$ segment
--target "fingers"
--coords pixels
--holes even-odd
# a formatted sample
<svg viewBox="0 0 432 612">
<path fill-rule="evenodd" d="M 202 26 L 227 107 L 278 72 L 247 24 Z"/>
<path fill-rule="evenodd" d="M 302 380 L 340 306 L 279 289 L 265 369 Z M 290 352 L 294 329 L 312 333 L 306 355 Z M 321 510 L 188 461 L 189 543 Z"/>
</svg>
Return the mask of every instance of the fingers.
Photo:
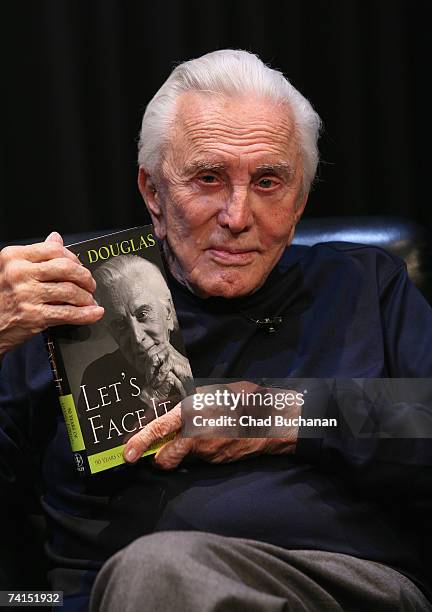
<svg viewBox="0 0 432 612">
<path fill-rule="evenodd" d="M 23 342 L 35 334 L 53 325 L 68 324 L 90 324 L 99 320 L 104 314 L 103 308 L 99 307 L 94 300 L 92 294 L 96 288 L 96 284 L 90 273 L 73 253 L 64 247 L 62 237 L 56 232 L 52 232 L 43 243 L 24 246 L 7 246 L 0 252 L 0 350 L 1 354 Z"/>
<path fill-rule="evenodd" d="M 19 245 L 7 246 L 1 250 L 2 258 L 5 262 L 16 260 L 26 260 L 34 263 L 38 263 L 56 258 L 65 257 L 79 264 L 79 259 L 70 251 L 59 242 L 55 240 L 45 241 L 45 242 L 28 245 Z"/>
<path fill-rule="evenodd" d="M 57 282 L 55 283 L 40 283 L 37 287 L 41 297 L 41 301 L 46 304 L 68 304 L 76 306 L 98 306 L 91 293 L 91 292 L 86 291 L 71 282 Z"/>
<path fill-rule="evenodd" d="M 96 284 L 89 270 L 79 263 L 63 257 L 33 265 L 32 271 L 33 277 L 40 282 L 49 282 L 68 281 L 77 285 L 88 292 L 93 293 L 96 288 Z"/>
<path fill-rule="evenodd" d="M 62 245 L 63 245 L 63 239 L 61 235 L 58 232 L 54 231 L 50 233 L 45 240 L 45 242 L 56 242 Z"/>
<path fill-rule="evenodd" d="M 192 377 L 190 366 L 188 359 L 170 345 L 170 355 L 172 363 L 170 367 L 175 372 L 177 376 L 184 379 L 186 377 Z"/>
<path fill-rule="evenodd" d="M 134 462 L 139 459 L 147 448 L 156 442 L 169 434 L 179 430 L 182 424 L 181 417 L 181 408 L 179 403 L 171 411 L 152 421 L 128 440 L 124 450 L 124 457 L 127 462 Z"/>
<path fill-rule="evenodd" d="M 96 284 L 89 271 L 81 265 L 66 259 L 59 259 L 39 264 L 34 264 L 27 261 L 15 260 L 8 263 L 3 270 L 3 288 L 10 291 L 11 295 L 14 295 L 17 303 L 27 302 L 32 303 L 69 303 L 73 305 L 88 305 L 95 304 L 92 294 L 95 288 Z"/>
<path fill-rule="evenodd" d="M 171 372 L 168 377 L 168 381 L 171 386 L 181 397 L 186 397 L 187 393 L 182 381 L 176 376 L 174 372 Z"/>
<path fill-rule="evenodd" d="M 165 351 L 158 353 L 158 361 L 153 365 L 153 369 L 151 373 L 152 384 L 157 387 L 161 386 L 166 381 L 175 388 L 183 397 L 186 393 L 183 382 L 192 378 L 192 374 L 190 368 L 188 360 L 175 350 L 172 345 L 168 345 Z"/>
<path fill-rule="evenodd" d="M 232 462 L 242 460 L 257 454 L 265 452 L 267 439 L 245 439 L 223 438 L 204 439 L 198 438 L 191 439 L 178 436 L 173 440 L 164 445 L 155 455 L 155 464 L 162 469 L 173 469 L 177 467 L 187 454 L 192 454 L 204 461 L 215 464 Z"/>
<path fill-rule="evenodd" d="M 65 258 L 61 258 L 39 263 L 32 263 L 26 260 L 15 259 L 7 263 L 3 269 L 4 280 L 11 286 L 31 280 L 42 282 L 51 282 L 68 281 L 74 283 L 87 291 L 92 292 L 96 289 L 96 284 L 89 271 L 82 265 Z"/>
<path fill-rule="evenodd" d="M 241 460 L 254 455 L 263 453 L 265 451 L 267 440 L 266 438 L 215 438 L 209 439 L 199 438 L 195 438 L 195 442 L 193 454 L 205 461 L 213 463 L 226 463 Z"/>
<path fill-rule="evenodd" d="M 190 368 L 189 362 L 185 359 L 181 361 L 176 358 L 173 363 L 172 370 L 178 378 L 184 379 L 188 378 L 192 378 L 192 374 Z"/>
<path fill-rule="evenodd" d="M 96 322 L 101 319 L 104 313 L 104 309 L 97 305 L 82 306 L 62 305 L 52 305 L 46 304 L 42 306 L 42 325 L 39 330 L 47 329 L 47 327 L 66 324 L 79 325 L 88 325 Z"/>
<path fill-rule="evenodd" d="M 170 362 L 168 354 L 164 354 L 162 355 L 158 355 L 155 360 L 152 364 L 153 369 L 152 374 L 153 383 L 157 386 L 161 385 L 166 379 L 170 372 Z"/>
<path fill-rule="evenodd" d="M 191 453 L 194 444 L 194 440 L 177 436 L 175 439 L 163 445 L 161 449 L 159 449 L 154 458 L 154 461 L 157 467 L 167 470 L 171 470 L 177 467 L 186 456 Z"/>
</svg>

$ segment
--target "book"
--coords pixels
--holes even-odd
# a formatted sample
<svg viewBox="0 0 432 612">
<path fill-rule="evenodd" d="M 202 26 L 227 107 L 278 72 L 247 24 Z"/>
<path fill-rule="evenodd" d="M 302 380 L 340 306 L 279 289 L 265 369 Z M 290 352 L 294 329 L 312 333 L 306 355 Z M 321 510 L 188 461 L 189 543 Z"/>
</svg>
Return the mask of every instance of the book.
<svg viewBox="0 0 432 612">
<path fill-rule="evenodd" d="M 122 231 L 67 246 L 91 272 L 97 283 L 94 298 L 105 310 L 103 318 L 93 325 L 67 325 L 50 328 L 47 333 L 48 354 L 77 469 L 80 474 L 91 475 L 122 464 L 124 444 L 140 429 L 172 408 L 184 397 L 193 392 L 193 381 L 158 245 L 151 225 Z M 148 449 L 143 455 L 154 453 L 169 437 Z"/>
</svg>

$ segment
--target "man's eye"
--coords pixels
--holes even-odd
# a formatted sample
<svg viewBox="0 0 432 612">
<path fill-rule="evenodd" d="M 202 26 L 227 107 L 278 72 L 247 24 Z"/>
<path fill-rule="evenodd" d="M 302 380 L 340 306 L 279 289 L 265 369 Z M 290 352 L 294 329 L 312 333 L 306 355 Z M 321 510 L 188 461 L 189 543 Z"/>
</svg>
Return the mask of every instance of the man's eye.
<svg viewBox="0 0 432 612">
<path fill-rule="evenodd" d="M 260 188 L 265 189 L 270 189 L 276 186 L 277 184 L 273 179 L 269 178 L 262 178 L 257 183 Z"/>
<path fill-rule="evenodd" d="M 143 322 L 149 317 L 150 313 L 149 309 L 143 308 L 138 310 L 135 313 L 135 318 L 136 318 L 138 322 Z"/>
<path fill-rule="evenodd" d="M 217 182 L 217 178 L 213 175 L 207 174 L 209 175 L 201 175 L 198 179 L 207 184 L 213 184 Z"/>
</svg>

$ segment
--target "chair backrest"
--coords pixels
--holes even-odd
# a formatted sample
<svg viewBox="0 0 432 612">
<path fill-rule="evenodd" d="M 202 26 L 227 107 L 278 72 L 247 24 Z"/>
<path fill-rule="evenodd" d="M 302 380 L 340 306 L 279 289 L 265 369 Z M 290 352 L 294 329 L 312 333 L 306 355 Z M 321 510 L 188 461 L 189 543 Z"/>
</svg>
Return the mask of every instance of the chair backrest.
<svg viewBox="0 0 432 612">
<path fill-rule="evenodd" d="M 301 220 L 297 227 L 293 243 L 311 246 L 319 242 L 340 241 L 371 245 L 382 247 L 405 261 L 409 275 L 414 284 L 420 289 L 428 301 L 432 304 L 432 238 L 427 229 L 418 224 L 406 219 L 398 217 L 376 216 L 361 216 L 359 217 L 333 217 L 311 218 Z"/>
</svg>

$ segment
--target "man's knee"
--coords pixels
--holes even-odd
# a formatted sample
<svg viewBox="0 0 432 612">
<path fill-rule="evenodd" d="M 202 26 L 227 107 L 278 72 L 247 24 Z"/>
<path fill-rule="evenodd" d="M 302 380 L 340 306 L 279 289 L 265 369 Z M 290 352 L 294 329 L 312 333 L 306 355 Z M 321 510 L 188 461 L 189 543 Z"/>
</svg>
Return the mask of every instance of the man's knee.
<svg viewBox="0 0 432 612">
<path fill-rule="evenodd" d="M 116 610 L 120 604 L 124 610 L 135 610 L 144 597 L 149 608 L 165 609 L 161 605 L 171 596 L 178 599 L 190 597 L 195 588 L 189 584 L 191 577 L 193 582 L 199 581 L 202 567 L 199 556 L 206 553 L 207 541 L 217 537 L 207 533 L 167 531 L 141 537 L 117 553 L 107 561 L 99 573 L 92 591 L 91 610 Z"/>
<path fill-rule="evenodd" d="M 139 538 L 123 549 L 113 557 L 117 561 L 126 569 L 128 567 L 135 567 L 137 563 L 142 567 L 148 565 L 155 567 L 160 566 L 166 569 L 172 565 L 178 568 L 190 557 L 196 557 L 204 551 L 206 543 L 211 534 L 207 534 L 199 532 L 185 531 L 166 531 L 144 536 Z"/>
<path fill-rule="evenodd" d="M 126 582 L 133 582 L 135 578 L 141 582 L 145 580 L 152 580 L 157 576 L 159 581 L 171 576 L 181 568 L 185 569 L 191 558 L 195 559 L 206 550 L 206 541 L 212 535 L 199 532 L 173 531 L 166 531 L 143 536 L 137 539 L 111 557 L 105 564 L 100 573 L 104 573 L 110 578 L 114 576 Z"/>
</svg>

